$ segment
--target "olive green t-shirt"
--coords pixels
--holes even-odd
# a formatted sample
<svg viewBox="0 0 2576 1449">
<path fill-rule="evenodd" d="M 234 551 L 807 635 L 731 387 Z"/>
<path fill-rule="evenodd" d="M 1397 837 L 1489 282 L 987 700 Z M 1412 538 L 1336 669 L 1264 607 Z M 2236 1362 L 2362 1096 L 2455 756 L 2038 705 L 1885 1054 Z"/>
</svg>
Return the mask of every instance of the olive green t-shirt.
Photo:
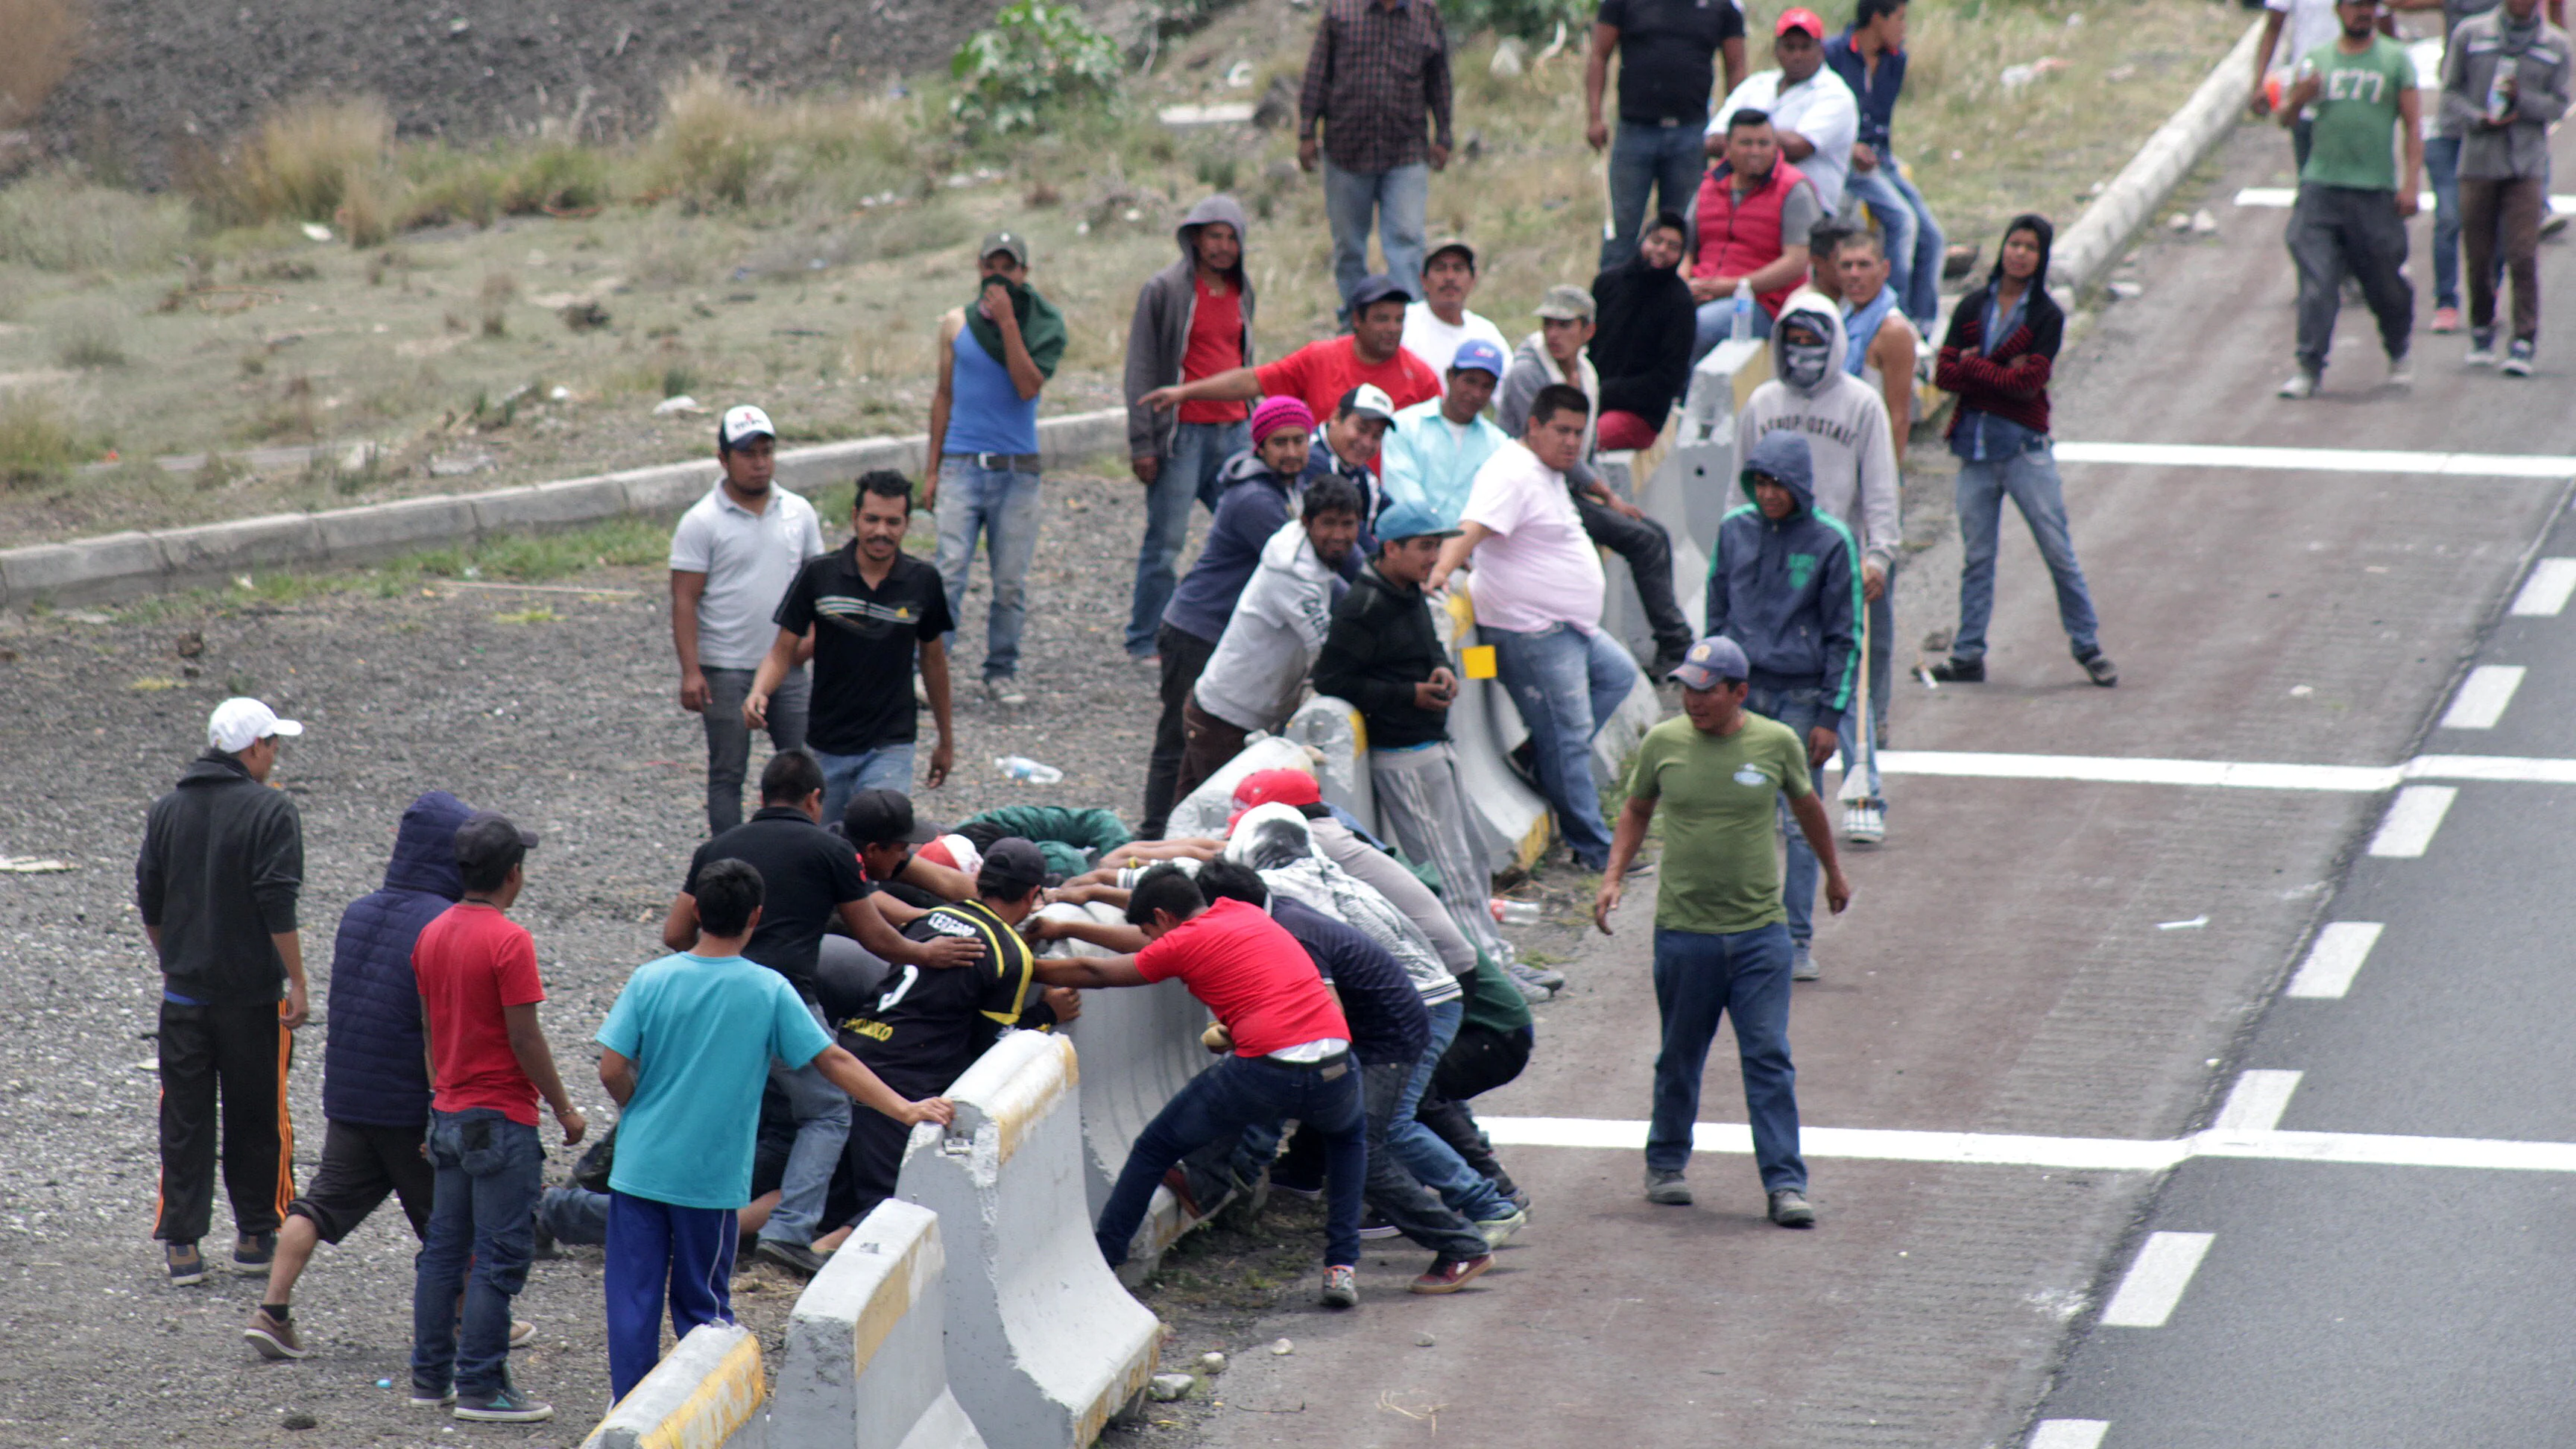
<svg viewBox="0 0 2576 1449">
<path fill-rule="evenodd" d="M 2298 60 L 2293 80 L 2320 77 L 2322 85 L 2316 101 L 2309 158 L 2301 173 L 2302 181 L 2343 188 L 2394 192 L 2397 180 L 2393 149 L 2397 135 L 2399 96 L 2416 85 L 2416 72 L 2405 48 L 2387 37 L 2374 35 L 2372 45 L 2358 54 L 2345 53 L 2335 41 L 2320 47 Z"/>
<path fill-rule="evenodd" d="M 1776 721 L 1747 712 L 1735 734 L 1715 737 L 1696 729 L 1685 714 L 1661 722 L 1644 735 L 1628 784 L 1629 798 L 1658 800 L 1664 841 L 1654 922 L 1660 928 L 1711 934 L 1738 933 L 1785 921 L 1775 822 L 1777 798 L 1784 789 L 1794 799 L 1813 793 L 1805 747 L 1794 731 Z"/>
</svg>

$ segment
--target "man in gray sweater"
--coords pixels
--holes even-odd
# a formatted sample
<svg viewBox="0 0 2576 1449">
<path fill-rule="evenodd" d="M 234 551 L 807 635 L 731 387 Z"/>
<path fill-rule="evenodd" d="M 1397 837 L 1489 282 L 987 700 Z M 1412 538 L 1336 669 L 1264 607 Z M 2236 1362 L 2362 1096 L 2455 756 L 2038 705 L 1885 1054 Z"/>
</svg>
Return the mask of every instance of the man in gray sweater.
<svg viewBox="0 0 2576 1449">
<path fill-rule="evenodd" d="M 2568 34 L 2541 17 L 2539 0 L 2504 0 L 2495 8 L 2460 23 L 2446 47 L 2440 103 L 2444 125 L 2462 137 L 2459 170 L 2463 244 L 2469 279 L 2471 345 L 2465 360 L 2472 365 L 2496 365 L 2496 257 L 2499 239 L 2513 288 L 2512 336 L 2501 366 L 2508 375 L 2527 376 L 2532 371 L 2540 312 L 2537 254 L 2540 226 L 2548 208 L 2548 128 L 2568 112 L 2570 101 L 2571 54 Z"/>
</svg>

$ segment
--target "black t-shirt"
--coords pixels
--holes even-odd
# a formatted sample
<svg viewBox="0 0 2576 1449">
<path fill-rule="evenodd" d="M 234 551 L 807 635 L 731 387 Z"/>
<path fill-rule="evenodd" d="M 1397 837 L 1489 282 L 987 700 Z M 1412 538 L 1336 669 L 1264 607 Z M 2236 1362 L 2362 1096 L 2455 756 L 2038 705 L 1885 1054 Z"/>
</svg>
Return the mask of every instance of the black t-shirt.
<svg viewBox="0 0 2576 1449">
<path fill-rule="evenodd" d="M 942 936 L 968 936 L 984 943 L 985 956 L 968 967 L 932 968 L 905 964 L 892 967 L 877 998 L 838 1024 L 842 1045 L 870 1067 L 893 1078 L 934 1082 L 941 1091 L 1009 1026 L 1034 1027 L 1053 1023 L 1052 1012 L 1036 994 L 1033 953 L 1026 940 L 979 901 L 939 905 L 904 929 L 905 936 L 923 942 Z"/>
<path fill-rule="evenodd" d="M 695 896 L 701 872 L 712 862 L 729 858 L 743 860 L 759 872 L 764 883 L 763 917 L 743 950 L 743 956 L 781 973 L 809 1001 L 815 998 L 814 978 L 820 940 L 839 906 L 870 894 L 852 848 L 793 807 L 773 806 L 760 809 L 750 820 L 707 841 L 694 853 L 682 891 Z"/>
<path fill-rule="evenodd" d="M 1653 125 L 1668 119 L 1705 125 L 1715 83 L 1715 55 L 1722 42 L 1745 36 L 1744 17 L 1734 0 L 1602 0 L 1597 20 L 1619 30 L 1618 114 L 1621 120 Z"/>
<path fill-rule="evenodd" d="M 775 624 L 794 633 L 815 630 L 814 676 L 807 740 L 815 748 L 831 754 L 858 754 L 916 739 L 918 712 L 911 687 L 917 644 L 949 633 L 953 626 L 940 575 L 932 564 L 898 553 L 881 587 L 871 589 L 861 575 L 854 540 L 835 552 L 808 561 L 773 615 Z"/>
</svg>

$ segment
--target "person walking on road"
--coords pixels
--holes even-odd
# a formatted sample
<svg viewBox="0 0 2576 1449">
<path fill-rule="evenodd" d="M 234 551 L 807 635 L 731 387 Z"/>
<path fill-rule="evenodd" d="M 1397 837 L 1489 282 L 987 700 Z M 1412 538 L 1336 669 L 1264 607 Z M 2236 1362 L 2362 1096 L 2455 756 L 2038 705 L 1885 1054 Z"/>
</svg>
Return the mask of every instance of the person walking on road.
<svg viewBox="0 0 2576 1449">
<path fill-rule="evenodd" d="M 1309 173 L 1322 166 L 1341 318 L 1349 323 L 1366 304 L 1357 296 L 1367 267 L 1368 237 L 1374 217 L 1387 273 L 1408 297 L 1420 295 L 1429 171 L 1445 169 L 1452 149 L 1452 89 L 1446 33 L 1438 7 L 1429 0 L 1326 0 L 1303 76 L 1299 99 L 1298 164 Z"/>
<path fill-rule="evenodd" d="M 1352 389 L 1367 385 L 1381 390 L 1398 409 L 1440 396 L 1440 375 L 1400 344 L 1412 292 L 1384 275 L 1365 277 L 1352 291 L 1350 333 L 1315 341 L 1269 363 L 1232 369 L 1180 385 L 1158 388 L 1143 397 L 1143 405 L 1167 411 L 1201 400 L 1247 400 L 1286 397 L 1302 401 L 1313 420 L 1330 416 Z"/>
<path fill-rule="evenodd" d="M 1124 365 L 1131 469 L 1145 489 L 1146 521 L 1124 644 L 1132 658 L 1151 659 L 1161 615 L 1177 582 L 1176 563 L 1184 547 L 1193 500 L 1213 512 L 1218 503 L 1223 464 L 1249 444 L 1247 403 L 1234 399 L 1187 402 L 1168 418 L 1144 401 L 1149 391 L 1252 365 L 1255 298 L 1244 263 L 1245 216 L 1233 197 L 1219 194 L 1193 206 L 1176 230 L 1182 255 L 1139 288 Z"/>
<path fill-rule="evenodd" d="M 2496 364 L 2498 271 L 2510 276 L 2512 287 L 2511 337 L 2501 367 L 2507 375 L 2528 376 L 2533 369 L 2540 315 L 2538 240 L 2549 197 L 2549 129 L 2569 111 L 2571 90 L 2571 51 L 2568 33 L 2541 17 L 2538 0 L 2503 0 L 2496 8 L 2461 23 L 2446 51 L 2441 98 L 2442 116 L 2463 135 L 2459 171 L 2465 261 L 2468 271 L 2471 344 L 2465 360 L 2472 365 Z"/>
<path fill-rule="evenodd" d="M 1610 227 L 1601 247 L 1599 268 L 1608 272 L 1637 255 L 1639 223 L 1651 215 L 1649 201 L 1663 213 L 1687 212 L 1706 164 L 1703 143 L 1719 59 L 1729 93 L 1745 75 L 1745 17 L 1737 5 L 1683 0 L 1601 0 L 1586 55 L 1584 78 L 1588 143 L 1595 152 L 1609 152 Z M 1616 135 L 1605 120 L 1603 104 L 1613 52 L 1619 60 Z"/>
<path fill-rule="evenodd" d="M 604 1283 L 612 1401 L 624 1398 L 660 1359 L 660 1321 L 666 1297 L 675 1337 L 707 1323 L 730 1323 L 729 1288 L 737 1245 L 737 1211 L 749 1201 L 761 1095 L 773 1060 L 815 1071 L 866 1108 L 910 1124 L 951 1122 L 954 1108 L 943 1098 L 908 1102 L 837 1045 L 785 977 L 741 956 L 760 922 L 765 888 L 758 870 L 743 861 L 723 858 L 698 871 L 693 901 L 699 933 L 690 950 L 645 963 L 631 975 L 597 1033 L 600 1083 L 621 1110 L 611 1176 Z"/>
<path fill-rule="evenodd" d="M 236 697 L 221 702 L 208 718 L 208 748 L 150 808 L 136 865 L 136 905 L 163 978 L 157 1028 L 161 1175 L 154 1230 L 173 1286 L 200 1284 L 208 1272 L 198 1244 L 210 1226 L 218 1147 L 237 1234 L 230 1262 L 235 1273 L 267 1275 L 292 1191 L 293 1132 L 285 1093 L 294 1033 L 310 1015 L 296 910 L 304 873 L 300 816 L 290 796 L 267 787 L 282 740 L 304 730 L 255 699 Z"/>
<path fill-rule="evenodd" d="M 2013 218 L 1986 285 L 1958 302 L 1936 364 L 1935 384 L 1956 398 L 1948 435 L 1951 452 L 1961 461 L 1954 494 L 1964 547 L 1959 624 L 1947 658 L 1931 666 L 1938 682 L 1983 682 L 2002 504 L 2009 497 L 2020 511 L 2053 579 L 2060 618 L 2075 658 L 2096 686 L 2117 685 L 2117 669 L 2098 644 L 2098 620 L 2068 529 L 2063 490 L 2051 448 L 2048 382 L 2063 333 L 2064 314 L 2044 290 L 2053 226 L 2034 212 Z"/>
<path fill-rule="evenodd" d="M 680 707 L 702 716 L 708 745 L 707 816 L 710 835 L 740 824 L 751 739 L 742 706 L 770 649 L 771 617 L 802 566 L 825 552 L 815 509 L 800 495 L 774 485 L 775 427 L 763 409 L 745 404 L 727 410 L 719 423 L 717 457 L 722 473 L 719 483 L 685 513 L 674 530 L 669 556 L 672 632 L 681 674 Z M 800 640 L 770 692 L 772 707 L 763 721 L 776 751 L 798 749 L 806 742 L 809 693 L 806 641 Z"/>
<path fill-rule="evenodd" d="M 812 656 L 815 670 L 807 749 L 823 773 L 824 818 L 836 818 L 849 797 L 864 788 L 911 789 L 920 713 L 910 685 L 916 667 L 938 736 L 925 772 L 928 787 L 939 788 L 953 767 L 953 717 L 947 639 L 955 626 L 951 595 L 937 570 L 901 551 L 911 509 L 912 486 L 899 472 L 875 470 L 861 476 L 853 500 L 851 540 L 839 549 L 807 561 L 772 606 L 772 642 L 741 708 L 746 726 L 760 727 L 802 653 Z"/>
<path fill-rule="evenodd" d="M 1009 708 L 1027 702 L 1015 685 L 1026 610 L 1026 580 L 1040 522 L 1041 476 L 1036 416 L 1040 393 L 1060 362 L 1069 338 L 1062 312 L 1029 285 L 1030 249 L 1015 231 L 988 233 L 980 245 L 978 296 L 973 303 L 947 312 L 941 319 L 925 454 L 934 464 L 919 506 L 936 514 L 939 540 L 938 560 L 951 621 L 962 620 L 977 543 L 985 546 L 992 589 L 982 676 L 986 701 Z"/>
<path fill-rule="evenodd" d="M 1436 243 L 1426 257 L 1422 280 L 1423 299 L 1408 304 L 1401 344 L 1436 373 L 1446 373 L 1462 344 L 1479 339 L 1492 345 L 1498 353 L 1509 351 L 1500 328 L 1488 318 L 1465 307 L 1478 281 L 1475 251 L 1467 241 L 1451 236 Z"/>
<path fill-rule="evenodd" d="M 2378 323 L 2391 385 L 2411 383 L 2409 358 L 2415 297 L 2402 269 L 2409 249 L 2405 223 L 2417 213 L 2422 154 L 2421 111 L 2413 61 L 2403 45 L 2376 32 L 2377 0 L 2338 0 L 2336 11 L 2341 28 L 2337 40 L 2297 59 L 2284 113 L 2313 111 L 2312 138 L 2286 240 L 2298 273 L 2297 370 L 2278 390 L 2283 398 L 2310 398 L 2318 389 L 2327 363 L 2345 275 L 2355 277 Z M 2396 128 L 2402 164 L 2392 161 L 2391 127 Z"/>
<path fill-rule="evenodd" d="M 508 1372 L 513 1300 L 523 1288 L 534 1249 L 534 1215 L 543 1187 L 543 1154 L 536 1109 L 540 1096 L 551 1107 L 567 1147 L 582 1141 L 588 1125 L 563 1088 L 536 1011 L 545 998 L 532 938 L 506 914 L 525 886 L 524 857 L 538 839 L 498 814 L 483 811 L 456 828 L 453 847 L 463 890 L 461 900 L 422 929 L 412 954 L 433 1089 L 425 1154 L 435 1173 L 429 1227 L 416 1262 L 410 1399 L 416 1407 L 453 1403 L 453 1418 L 469 1422 L 529 1423 L 549 1420 L 554 1409 L 515 1388 Z"/>
<path fill-rule="evenodd" d="M 1662 1028 L 1644 1173 L 1648 1201 L 1685 1207 L 1694 1200 L 1686 1179 L 1707 1053 L 1722 1015 L 1733 1019 L 1756 1158 L 1772 1222 L 1787 1228 L 1812 1228 L 1788 1040 L 1791 951 L 1772 839 L 1776 812 L 1784 801 L 1808 845 L 1823 862 L 1828 907 L 1839 915 L 1852 896 L 1834 853 L 1832 828 L 1809 774 L 1809 751 L 1792 728 L 1746 709 L 1752 671 L 1744 652 L 1729 638 L 1699 640 L 1672 677 L 1683 686 L 1684 714 L 1651 728 L 1639 746 L 1613 848 L 1596 900 L 1594 920 L 1606 935 L 1622 898 L 1624 877 L 1661 805 L 1664 846 L 1655 911 L 1653 975 Z"/>
</svg>

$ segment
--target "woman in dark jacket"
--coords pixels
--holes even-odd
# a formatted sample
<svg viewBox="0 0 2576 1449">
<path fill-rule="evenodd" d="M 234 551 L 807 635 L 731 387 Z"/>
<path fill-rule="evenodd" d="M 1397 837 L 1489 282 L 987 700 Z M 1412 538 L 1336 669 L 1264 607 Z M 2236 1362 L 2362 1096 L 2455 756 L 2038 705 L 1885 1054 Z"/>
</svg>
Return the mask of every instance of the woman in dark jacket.
<svg viewBox="0 0 2576 1449">
<path fill-rule="evenodd" d="M 2063 312 L 2045 291 L 2053 226 L 2038 214 L 2014 217 L 1987 284 L 1958 303 L 1936 362 L 1935 384 L 1957 399 L 1948 440 L 1960 462 L 1955 504 L 1964 545 L 1959 622 L 1948 659 L 1932 667 L 1933 678 L 1947 682 L 1983 682 L 2002 502 L 2008 497 L 2018 507 L 2052 575 L 2062 624 L 2076 659 L 2097 686 L 2116 685 L 2117 670 L 2098 644 L 2096 615 L 2069 533 L 2061 481 L 2051 451 L 2048 385 L 2063 331 Z"/>
<path fill-rule="evenodd" d="M 1598 274 L 1592 286 L 1596 310 L 1596 331 L 1588 352 L 1600 379 L 1598 446 L 1606 451 L 1651 447 L 1675 402 L 1682 398 L 1690 377 L 1696 306 L 1678 265 L 1686 250 L 1687 224 L 1677 212 L 1659 213 L 1641 238 L 1638 256 Z"/>
</svg>

